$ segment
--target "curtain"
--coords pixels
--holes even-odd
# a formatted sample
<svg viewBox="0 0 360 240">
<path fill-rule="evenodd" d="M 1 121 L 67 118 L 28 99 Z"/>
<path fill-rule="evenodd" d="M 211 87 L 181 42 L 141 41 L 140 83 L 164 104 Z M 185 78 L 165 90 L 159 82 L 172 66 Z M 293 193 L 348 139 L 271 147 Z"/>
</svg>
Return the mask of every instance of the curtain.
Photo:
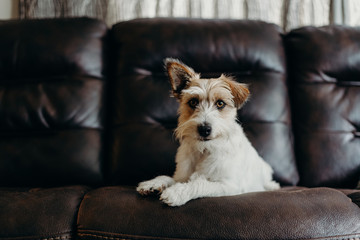
<svg viewBox="0 0 360 240">
<path fill-rule="evenodd" d="M 65 17 L 86 16 L 98 18 L 104 20 L 109 26 L 120 21 L 128 20 L 136 18 L 171 17 L 202 18 L 250 19 L 255 19 L 275 23 L 281 27 L 286 31 L 299 27 L 307 25 L 319 26 L 333 24 L 343 24 L 353 26 L 360 24 L 360 0 L 19 0 L 19 15 L 21 19 L 34 18 L 44 18 Z"/>
</svg>

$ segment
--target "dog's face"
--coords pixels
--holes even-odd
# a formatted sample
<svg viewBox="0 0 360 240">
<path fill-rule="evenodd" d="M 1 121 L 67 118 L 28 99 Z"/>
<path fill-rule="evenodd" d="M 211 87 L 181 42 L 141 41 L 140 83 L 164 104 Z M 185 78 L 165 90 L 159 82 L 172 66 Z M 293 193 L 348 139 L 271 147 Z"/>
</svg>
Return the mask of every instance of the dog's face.
<svg viewBox="0 0 360 240">
<path fill-rule="evenodd" d="M 206 142 L 215 139 L 228 136 L 231 132 L 232 127 L 235 122 L 237 109 L 239 109 L 247 99 L 249 95 L 249 91 L 246 85 L 238 83 L 231 78 L 222 75 L 218 78 L 204 79 L 200 78 L 200 74 L 195 73 L 193 69 L 174 59 L 166 59 L 165 62 L 167 71 L 172 88 L 173 95 L 180 101 L 178 126 L 176 130 L 176 137 L 180 140 L 187 138 L 202 142 Z"/>
</svg>

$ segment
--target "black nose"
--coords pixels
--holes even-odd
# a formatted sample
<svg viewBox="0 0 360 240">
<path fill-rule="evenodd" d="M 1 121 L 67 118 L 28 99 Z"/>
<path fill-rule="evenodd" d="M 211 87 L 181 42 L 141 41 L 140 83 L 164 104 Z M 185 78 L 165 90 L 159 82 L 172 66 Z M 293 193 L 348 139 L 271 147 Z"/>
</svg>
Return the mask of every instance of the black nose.
<svg viewBox="0 0 360 240">
<path fill-rule="evenodd" d="M 207 125 L 209 124 L 205 124 L 203 125 L 199 125 L 198 128 L 198 132 L 200 136 L 205 138 L 208 137 L 211 133 L 211 126 Z"/>
</svg>

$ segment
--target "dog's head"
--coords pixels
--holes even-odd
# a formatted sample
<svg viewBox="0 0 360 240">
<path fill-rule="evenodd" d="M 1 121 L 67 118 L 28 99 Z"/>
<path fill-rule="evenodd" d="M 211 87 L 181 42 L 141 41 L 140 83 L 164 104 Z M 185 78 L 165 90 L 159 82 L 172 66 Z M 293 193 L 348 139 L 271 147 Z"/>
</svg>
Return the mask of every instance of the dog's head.
<svg viewBox="0 0 360 240">
<path fill-rule="evenodd" d="M 181 140 L 187 138 L 203 142 L 227 136 L 231 133 L 233 124 L 236 120 L 236 112 L 246 101 L 249 95 L 249 91 L 246 85 L 236 82 L 230 77 L 222 75 L 218 78 L 203 79 L 191 68 L 180 62 L 179 60 L 169 58 L 165 60 L 166 70 L 168 74 L 172 89 L 172 94 L 180 101 L 178 126 L 176 130 L 176 137 Z"/>
</svg>

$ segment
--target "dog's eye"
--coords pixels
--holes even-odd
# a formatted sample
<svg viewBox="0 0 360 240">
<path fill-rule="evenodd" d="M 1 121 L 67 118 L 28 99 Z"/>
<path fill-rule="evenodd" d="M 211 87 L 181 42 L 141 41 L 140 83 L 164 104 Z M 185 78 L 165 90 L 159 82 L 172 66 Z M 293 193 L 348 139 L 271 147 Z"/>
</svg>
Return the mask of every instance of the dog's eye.
<svg viewBox="0 0 360 240">
<path fill-rule="evenodd" d="M 195 109 L 197 106 L 199 102 L 198 99 L 194 98 L 193 98 L 189 100 L 188 104 L 191 108 Z"/>
<path fill-rule="evenodd" d="M 220 100 L 219 99 L 216 103 L 217 110 L 218 108 L 219 110 L 224 108 L 226 104 L 224 101 Z"/>
</svg>

